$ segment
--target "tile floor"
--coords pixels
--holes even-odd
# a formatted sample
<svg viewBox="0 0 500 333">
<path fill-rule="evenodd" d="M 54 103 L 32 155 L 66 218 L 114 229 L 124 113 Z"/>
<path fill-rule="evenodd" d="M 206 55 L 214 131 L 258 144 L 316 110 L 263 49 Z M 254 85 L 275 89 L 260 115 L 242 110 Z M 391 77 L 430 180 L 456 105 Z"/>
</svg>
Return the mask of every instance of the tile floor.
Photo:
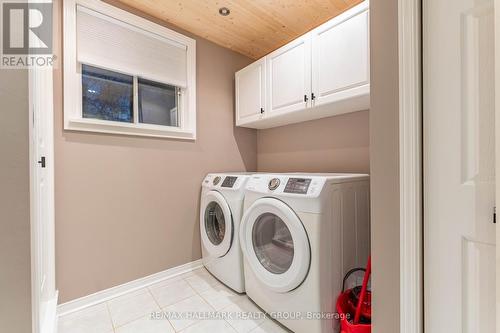
<svg viewBox="0 0 500 333">
<path fill-rule="evenodd" d="M 217 280 L 204 269 L 200 268 L 191 272 L 169 279 L 140 290 L 115 298 L 103 303 L 60 317 L 59 322 L 58 333 L 171 333 L 175 332 L 192 333 L 216 332 L 221 333 L 283 333 L 288 331 L 269 318 L 265 318 L 263 312 L 247 296 L 237 294 L 226 287 Z"/>
</svg>

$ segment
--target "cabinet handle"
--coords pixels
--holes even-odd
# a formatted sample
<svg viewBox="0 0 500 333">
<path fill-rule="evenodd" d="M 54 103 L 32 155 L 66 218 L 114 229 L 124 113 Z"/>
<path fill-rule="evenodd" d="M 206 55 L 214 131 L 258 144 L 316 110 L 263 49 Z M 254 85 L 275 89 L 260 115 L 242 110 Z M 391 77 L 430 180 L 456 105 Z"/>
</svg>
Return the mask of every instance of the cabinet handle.
<svg viewBox="0 0 500 333">
<path fill-rule="evenodd" d="M 265 112 L 263 108 L 260 108 L 260 113 L 263 114 Z"/>
<path fill-rule="evenodd" d="M 315 100 L 316 97 L 314 93 L 311 93 L 311 100 Z"/>
<path fill-rule="evenodd" d="M 307 102 L 308 101 L 308 97 L 305 93 L 304 98 L 304 102 Z"/>
</svg>

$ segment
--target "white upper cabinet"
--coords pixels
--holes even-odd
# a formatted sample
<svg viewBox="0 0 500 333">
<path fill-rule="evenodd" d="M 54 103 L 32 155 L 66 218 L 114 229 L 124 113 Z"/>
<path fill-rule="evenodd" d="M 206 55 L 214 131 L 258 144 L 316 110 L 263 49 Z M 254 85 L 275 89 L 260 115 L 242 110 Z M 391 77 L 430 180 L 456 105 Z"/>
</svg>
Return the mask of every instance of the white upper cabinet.
<svg viewBox="0 0 500 333">
<path fill-rule="evenodd" d="M 369 24 L 368 5 L 366 3 L 333 19 L 312 31 L 312 46 L 313 50 L 312 69 L 312 91 L 314 95 L 314 106 L 317 106 L 369 94 Z"/>
<path fill-rule="evenodd" d="M 262 58 L 236 73 L 235 80 L 236 104 L 236 125 L 239 126 L 243 124 L 256 121 L 263 117 L 266 105 L 266 65 L 265 58 Z"/>
<path fill-rule="evenodd" d="M 236 73 L 236 125 L 254 128 L 267 128 L 363 110 L 368 110 L 370 106 L 369 49 L 369 2 L 365 1 L 326 23 L 273 52 L 249 66 Z"/>
<path fill-rule="evenodd" d="M 310 104 L 311 82 L 311 51 L 310 34 L 307 34 L 271 53 L 266 57 L 267 61 L 267 83 L 268 91 L 267 112 L 270 117 L 305 109 Z"/>
</svg>

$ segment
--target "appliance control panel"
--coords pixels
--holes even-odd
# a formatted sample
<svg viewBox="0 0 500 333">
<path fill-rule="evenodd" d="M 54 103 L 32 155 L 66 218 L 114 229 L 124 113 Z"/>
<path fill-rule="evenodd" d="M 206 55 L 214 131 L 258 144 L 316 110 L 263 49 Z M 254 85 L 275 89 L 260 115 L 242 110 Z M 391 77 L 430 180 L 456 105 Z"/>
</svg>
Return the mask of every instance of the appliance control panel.
<svg viewBox="0 0 500 333">
<path fill-rule="evenodd" d="M 269 174 L 256 174 L 250 178 L 246 185 L 246 189 L 254 192 L 275 195 L 281 195 L 293 197 L 317 197 L 321 192 L 326 182 L 326 178 L 319 176 L 297 175 L 277 174 L 273 175 Z"/>
<path fill-rule="evenodd" d="M 309 187 L 311 183 L 312 179 L 308 178 L 289 178 L 286 184 L 284 191 L 284 193 L 306 194 L 307 194 Z"/>
<path fill-rule="evenodd" d="M 232 188 L 237 180 L 239 178 L 235 176 L 226 176 L 223 182 L 222 183 L 221 187 L 230 188 Z"/>
<path fill-rule="evenodd" d="M 250 175 L 224 174 L 209 174 L 203 179 L 202 186 L 207 188 L 216 189 L 236 191 L 244 187 L 247 181 L 250 177 Z"/>
</svg>

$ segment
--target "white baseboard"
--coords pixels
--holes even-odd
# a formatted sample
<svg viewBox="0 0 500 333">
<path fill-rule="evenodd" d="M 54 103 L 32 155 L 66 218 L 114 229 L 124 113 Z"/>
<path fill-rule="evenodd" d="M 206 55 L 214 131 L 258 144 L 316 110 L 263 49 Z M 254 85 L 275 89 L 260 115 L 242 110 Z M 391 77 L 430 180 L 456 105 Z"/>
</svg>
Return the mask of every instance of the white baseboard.
<svg viewBox="0 0 500 333">
<path fill-rule="evenodd" d="M 141 289 L 151 285 L 176 276 L 182 274 L 186 273 L 198 268 L 202 267 L 202 261 L 201 259 L 191 262 L 175 267 L 166 270 L 158 273 L 132 281 L 86 296 L 58 305 L 57 310 L 57 316 L 63 316 L 106 301 L 133 291 Z"/>
<path fill-rule="evenodd" d="M 44 318 L 42 320 L 41 333 L 57 333 L 57 323 L 58 317 L 57 310 L 58 294 L 57 290 L 53 298 L 46 302 L 44 314 Z"/>
</svg>

